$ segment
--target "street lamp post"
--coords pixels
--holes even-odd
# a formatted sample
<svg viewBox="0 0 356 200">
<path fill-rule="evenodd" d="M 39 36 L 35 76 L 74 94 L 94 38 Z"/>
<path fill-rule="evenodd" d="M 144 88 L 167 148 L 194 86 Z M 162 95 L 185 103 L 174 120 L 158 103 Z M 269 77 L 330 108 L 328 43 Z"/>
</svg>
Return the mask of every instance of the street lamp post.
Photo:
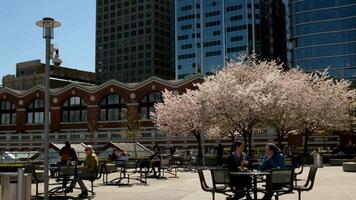
<svg viewBox="0 0 356 200">
<path fill-rule="evenodd" d="M 51 43 L 51 39 L 53 39 L 53 32 L 54 28 L 59 27 L 61 24 L 53 19 L 53 18 L 46 17 L 41 20 L 36 22 L 36 25 L 43 28 L 43 38 L 45 38 L 46 45 L 45 50 L 46 57 L 45 76 L 45 114 L 44 137 L 44 191 L 44 199 L 46 200 L 48 199 L 49 177 L 48 179 L 49 163 L 49 106 L 50 96 L 49 92 L 50 85 L 49 78 L 50 66 L 50 62 L 52 55 Z"/>
</svg>

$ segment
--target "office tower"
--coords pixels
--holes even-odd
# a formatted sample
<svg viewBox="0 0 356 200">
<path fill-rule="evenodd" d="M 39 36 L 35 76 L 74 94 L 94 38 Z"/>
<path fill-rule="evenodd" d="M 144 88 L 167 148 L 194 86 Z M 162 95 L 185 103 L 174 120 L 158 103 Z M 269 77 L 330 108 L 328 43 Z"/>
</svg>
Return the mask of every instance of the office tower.
<svg viewBox="0 0 356 200">
<path fill-rule="evenodd" d="M 290 39 L 289 37 L 290 45 L 289 58 L 291 65 L 298 65 L 307 72 L 311 72 L 317 70 L 323 70 L 328 67 L 331 75 L 337 78 L 355 79 L 356 75 L 356 0 L 351 0 L 289 0 L 289 5 Z"/>
<path fill-rule="evenodd" d="M 96 69 L 97 79 L 99 83 L 112 79 L 124 82 L 138 82 L 153 76 L 169 79 L 174 78 L 174 4 L 173 0 L 97 0 L 96 15 Z"/>
<path fill-rule="evenodd" d="M 227 60 L 232 59 L 238 59 L 240 55 L 247 55 L 254 52 L 259 56 L 263 58 L 274 58 L 286 61 L 286 52 L 284 11 L 284 7 L 281 0 L 176 0 L 176 6 L 175 10 L 176 14 L 176 78 L 183 78 L 190 74 L 202 73 L 209 74 L 224 66 Z"/>
</svg>

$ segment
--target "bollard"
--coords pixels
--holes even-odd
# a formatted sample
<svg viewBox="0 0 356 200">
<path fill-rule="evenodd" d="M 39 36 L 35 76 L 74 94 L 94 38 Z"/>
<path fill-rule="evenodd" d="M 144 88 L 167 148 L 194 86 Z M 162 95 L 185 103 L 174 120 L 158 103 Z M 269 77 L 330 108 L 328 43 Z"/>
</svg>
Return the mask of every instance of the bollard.
<svg viewBox="0 0 356 200">
<path fill-rule="evenodd" d="M 23 168 L 19 168 L 18 170 L 17 179 L 17 200 L 22 200 L 23 198 L 23 193 L 22 195 L 23 189 L 23 184 L 24 170 Z"/>
<path fill-rule="evenodd" d="M 323 167 L 322 158 L 323 157 L 319 154 L 321 153 L 315 152 L 311 155 L 313 155 L 313 165 L 318 168 L 319 168 Z"/>
</svg>

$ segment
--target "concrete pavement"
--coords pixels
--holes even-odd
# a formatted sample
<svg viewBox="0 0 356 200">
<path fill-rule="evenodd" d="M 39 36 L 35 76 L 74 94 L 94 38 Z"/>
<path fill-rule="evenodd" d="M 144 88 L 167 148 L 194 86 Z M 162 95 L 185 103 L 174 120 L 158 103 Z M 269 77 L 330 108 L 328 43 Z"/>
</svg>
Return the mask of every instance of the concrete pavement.
<svg viewBox="0 0 356 200">
<path fill-rule="evenodd" d="M 193 172 L 179 172 L 178 174 L 179 178 L 157 179 L 150 178 L 148 181 L 149 185 L 147 186 L 140 184 L 134 184 L 130 186 L 107 186 L 103 184 L 101 180 L 97 180 L 94 184 L 94 188 L 96 195 L 94 199 L 99 200 L 182 200 L 203 200 L 212 199 L 211 193 L 205 192 L 201 189 L 198 174 Z M 330 199 L 341 200 L 356 200 L 356 173 L 346 173 L 342 171 L 342 167 L 331 167 L 327 166 L 318 170 L 314 187 L 311 191 L 302 193 L 302 200 L 326 200 Z M 284 195 L 279 198 L 282 200 L 297 199 L 297 194 Z M 205 171 L 207 183 L 211 185 L 210 171 Z M 216 194 L 216 200 L 224 200 L 225 196 L 221 194 Z M 68 195 L 75 197 L 80 193 L 80 190 L 75 190 L 74 192 Z M 309 168 L 305 168 L 302 178 L 307 176 Z M 109 178 L 113 178 L 118 175 L 111 174 Z M 32 190 L 34 195 L 35 189 L 34 184 Z M 85 181 L 86 185 L 89 187 L 89 182 Z M 134 181 L 130 181 L 130 183 L 138 183 Z M 43 187 L 42 183 L 39 187 Z M 304 182 L 301 180 L 300 184 Z"/>
</svg>

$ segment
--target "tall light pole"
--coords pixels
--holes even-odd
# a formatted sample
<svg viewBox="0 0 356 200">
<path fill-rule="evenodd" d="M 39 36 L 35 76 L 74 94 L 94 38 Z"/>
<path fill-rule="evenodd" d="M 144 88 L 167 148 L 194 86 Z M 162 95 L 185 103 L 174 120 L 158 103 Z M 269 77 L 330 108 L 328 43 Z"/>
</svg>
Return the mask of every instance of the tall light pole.
<svg viewBox="0 0 356 200">
<path fill-rule="evenodd" d="M 48 196 L 49 180 L 48 176 L 49 166 L 49 106 L 50 96 L 49 92 L 50 84 L 49 79 L 50 65 L 50 61 L 52 57 L 51 39 L 53 39 L 53 32 L 54 28 L 59 27 L 61 24 L 53 19 L 53 18 L 46 17 L 41 20 L 36 22 L 36 25 L 43 28 L 43 38 L 45 38 L 45 52 L 46 56 L 45 77 L 45 120 L 44 131 L 43 136 L 44 134 L 44 168 L 44 200 L 48 200 Z"/>
<path fill-rule="evenodd" d="M 256 35 L 255 26 L 255 1 L 253 0 L 251 0 L 251 19 L 252 35 L 252 54 L 255 54 L 256 50 L 256 45 L 255 36 L 256 38 L 255 33 Z"/>
</svg>

